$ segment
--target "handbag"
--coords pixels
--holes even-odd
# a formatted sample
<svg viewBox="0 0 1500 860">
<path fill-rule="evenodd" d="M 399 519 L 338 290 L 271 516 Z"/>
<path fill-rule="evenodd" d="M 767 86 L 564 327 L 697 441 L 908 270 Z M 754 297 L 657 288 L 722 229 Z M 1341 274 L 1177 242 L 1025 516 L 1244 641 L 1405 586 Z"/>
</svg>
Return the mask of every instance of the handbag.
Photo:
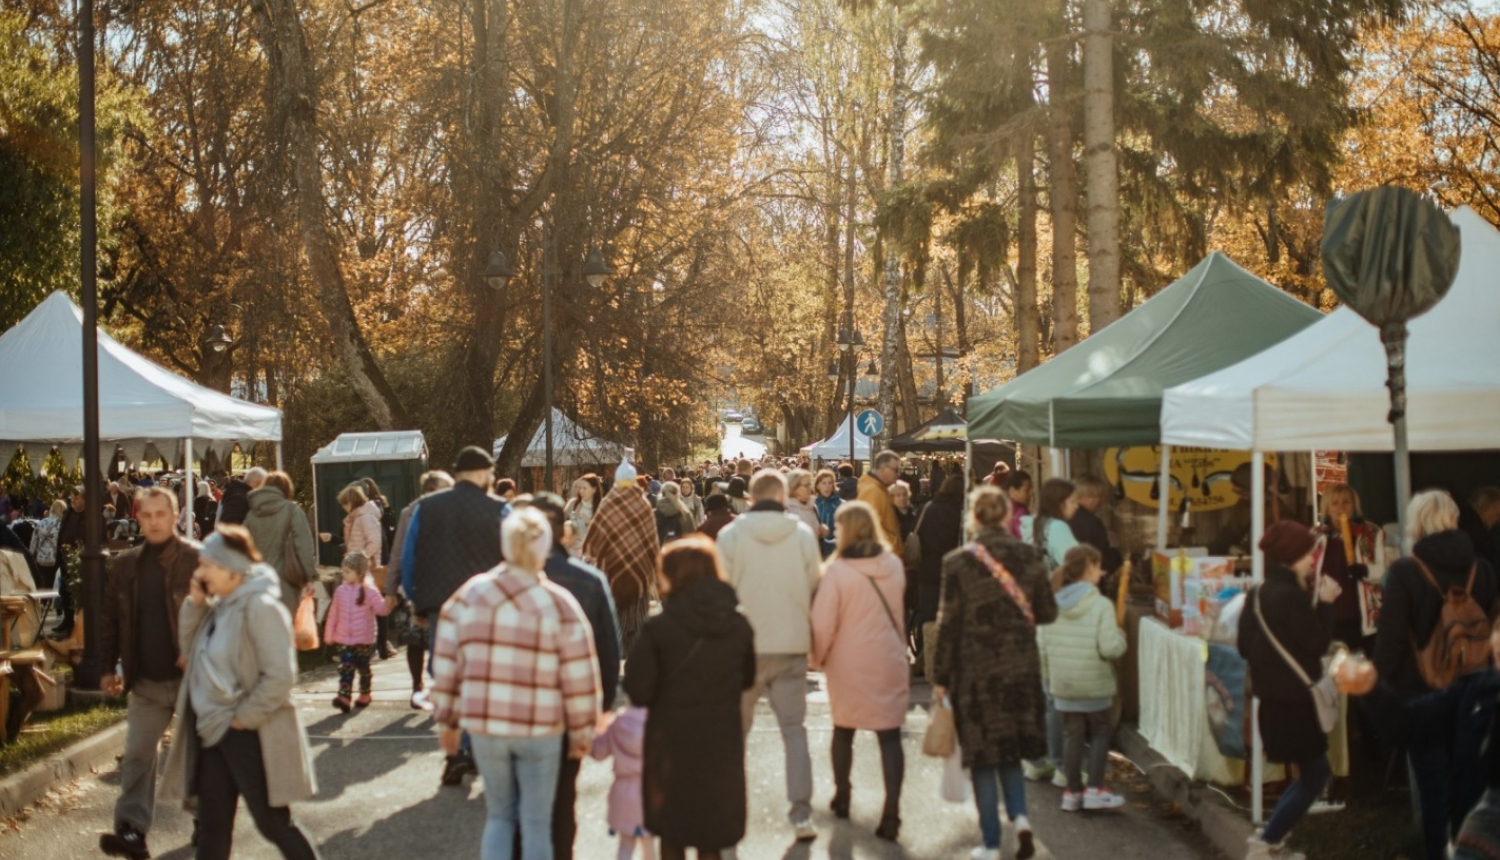
<svg viewBox="0 0 1500 860">
<path fill-rule="evenodd" d="M 903 546 L 902 559 L 907 570 L 914 570 L 921 566 L 923 558 L 922 546 L 920 536 L 920 528 L 931 505 L 929 502 L 923 509 L 912 531 L 907 537 Z"/>
<path fill-rule="evenodd" d="M 301 651 L 317 650 L 320 646 L 316 616 L 316 604 L 312 596 L 308 594 L 303 596 L 298 608 L 294 623 L 294 632 L 296 648 Z"/>
<path fill-rule="evenodd" d="M 1255 591 L 1255 612 L 1260 627 L 1273 646 L 1310 692 L 1315 706 L 1320 727 L 1325 734 L 1332 732 L 1337 724 L 1339 716 L 1339 694 L 1333 678 L 1326 674 L 1316 683 L 1310 679 L 1297 661 L 1290 655 L 1271 631 L 1261 611 L 1260 591 L 1258 587 Z"/>
<path fill-rule="evenodd" d="M 289 523 L 283 541 L 282 567 L 281 576 L 286 582 L 299 589 L 305 588 L 311 579 L 311 572 L 306 569 L 298 552 L 295 528 Z"/>
<path fill-rule="evenodd" d="M 934 703 L 922 739 L 922 754 L 936 758 L 947 758 L 957 749 L 956 724 L 949 700 L 945 697 Z"/>
</svg>

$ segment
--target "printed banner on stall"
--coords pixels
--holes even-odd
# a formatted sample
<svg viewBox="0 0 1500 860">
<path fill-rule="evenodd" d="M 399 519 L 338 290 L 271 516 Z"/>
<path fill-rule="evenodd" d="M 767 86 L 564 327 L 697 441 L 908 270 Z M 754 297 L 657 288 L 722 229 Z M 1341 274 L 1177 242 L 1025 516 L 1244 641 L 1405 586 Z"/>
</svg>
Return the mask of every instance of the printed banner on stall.
<svg viewBox="0 0 1500 860">
<path fill-rule="evenodd" d="M 1172 448 L 1170 465 L 1170 487 L 1162 488 L 1160 477 L 1160 446 L 1142 446 L 1138 447 L 1107 449 L 1105 453 L 1105 477 L 1115 487 L 1118 495 L 1155 510 L 1164 497 L 1168 500 L 1170 511 L 1178 511 L 1185 496 L 1194 512 L 1212 511 L 1232 507 L 1240 501 L 1231 488 L 1231 478 L 1235 469 L 1252 461 L 1250 452 L 1233 452 L 1191 447 Z M 1269 466 L 1276 466 L 1276 455 L 1266 453 L 1265 460 Z"/>
</svg>

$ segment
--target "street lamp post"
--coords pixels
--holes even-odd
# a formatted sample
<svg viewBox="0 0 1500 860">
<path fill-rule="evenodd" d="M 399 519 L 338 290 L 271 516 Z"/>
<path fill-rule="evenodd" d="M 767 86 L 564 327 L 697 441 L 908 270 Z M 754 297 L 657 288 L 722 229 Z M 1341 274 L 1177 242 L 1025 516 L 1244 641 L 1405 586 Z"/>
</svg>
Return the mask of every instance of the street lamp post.
<svg viewBox="0 0 1500 860">
<path fill-rule="evenodd" d="M 852 314 L 850 314 L 841 328 L 836 341 L 840 351 L 850 356 L 850 364 L 847 419 L 849 430 L 849 446 L 851 467 L 856 461 L 855 437 L 856 427 L 854 418 L 855 390 L 858 374 L 859 349 L 866 344 L 859 330 L 853 326 Z"/>
<path fill-rule="evenodd" d="M 77 685 L 84 690 L 97 690 L 105 670 L 99 645 L 105 581 L 103 548 L 102 481 L 100 454 L 98 343 L 97 337 L 98 313 L 96 273 L 97 229 L 96 218 L 94 0 L 79 0 L 79 87 L 81 294 L 83 317 L 83 392 L 84 492 L 85 504 L 84 545 L 81 557 L 85 638 L 82 659 L 76 671 Z"/>
<path fill-rule="evenodd" d="M 554 462 L 553 411 L 552 298 L 553 282 L 559 269 L 555 238 L 550 236 L 544 242 L 543 281 L 543 380 L 545 452 L 544 471 L 544 485 L 547 491 L 553 491 Z M 502 251 L 496 250 L 490 256 L 483 274 L 484 281 L 494 290 L 503 289 L 514 275 Z M 582 273 L 588 285 L 598 289 L 612 272 L 598 249 L 591 249 L 585 257 Z"/>
</svg>

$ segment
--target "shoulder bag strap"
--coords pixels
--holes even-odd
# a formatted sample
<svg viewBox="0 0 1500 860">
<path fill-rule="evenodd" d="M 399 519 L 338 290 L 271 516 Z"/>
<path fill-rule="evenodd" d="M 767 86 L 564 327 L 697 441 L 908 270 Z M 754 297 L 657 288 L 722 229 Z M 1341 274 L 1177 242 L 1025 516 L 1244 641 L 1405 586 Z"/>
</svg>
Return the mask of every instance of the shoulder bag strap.
<svg viewBox="0 0 1500 860">
<path fill-rule="evenodd" d="M 1440 595 L 1444 594 L 1442 587 L 1436 580 L 1429 567 L 1417 556 L 1414 553 L 1411 557 L 1419 567 L 1423 574 L 1426 580 Z M 1472 585 L 1472 576 L 1470 581 Z"/>
<path fill-rule="evenodd" d="M 875 591 L 898 637 L 901 638 L 901 628 L 886 598 L 874 578 L 867 575 L 863 575 L 871 585 Z"/>
<path fill-rule="evenodd" d="M 981 562 L 998 581 L 1002 588 L 1013 600 L 1031 625 L 1035 626 L 1035 616 L 1029 601 L 1024 592 L 1011 573 L 979 542 L 975 541 L 966 545 L 965 550 Z"/>
<path fill-rule="evenodd" d="M 1255 612 L 1259 625 L 1268 639 L 1283 659 L 1293 670 L 1305 686 L 1310 688 L 1315 685 L 1302 668 L 1283 646 L 1272 632 L 1262 613 L 1260 595 L 1261 588 L 1257 587 L 1255 593 Z"/>
</svg>

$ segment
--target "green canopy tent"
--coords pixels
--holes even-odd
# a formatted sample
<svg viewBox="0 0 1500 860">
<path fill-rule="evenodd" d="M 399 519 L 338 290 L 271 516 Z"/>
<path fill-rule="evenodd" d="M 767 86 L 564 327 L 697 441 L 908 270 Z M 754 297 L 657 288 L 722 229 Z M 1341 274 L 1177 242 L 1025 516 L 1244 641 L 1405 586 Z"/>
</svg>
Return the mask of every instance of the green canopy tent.
<svg viewBox="0 0 1500 860">
<path fill-rule="evenodd" d="M 1007 384 L 968 400 L 970 438 L 1001 438 L 1059 449 L 1158 444 L 1163 390 L 1229 366 L 1258 353 L 1317 321 L 1322 314 L 1238 266 L 1216 250 L 1174 283 L 1107 328 Z"/>
</svg>

